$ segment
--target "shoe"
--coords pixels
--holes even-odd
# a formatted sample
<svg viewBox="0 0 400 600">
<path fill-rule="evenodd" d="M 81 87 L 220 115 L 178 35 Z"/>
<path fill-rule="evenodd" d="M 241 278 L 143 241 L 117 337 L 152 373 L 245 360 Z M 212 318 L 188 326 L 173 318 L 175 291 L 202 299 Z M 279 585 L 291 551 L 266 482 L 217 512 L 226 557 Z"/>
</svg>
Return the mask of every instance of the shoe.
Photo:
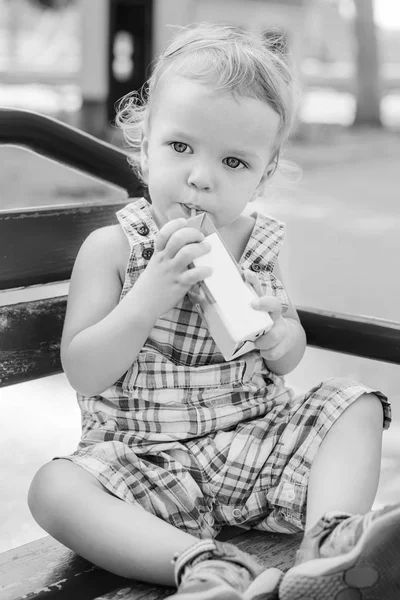
<svg viewBox="0 0 400 600">
<path fill-rule="evenodd" d="M 365 515 L 352 516 L 340 513 L 326 514 L 305 536 L 296 557 L 295 565 L 284 575 L 279 588 L 279 599 L 284 600 L 400 600 L 400 505 L 369 512 Z"/>
<path fill-rule="evenodd" d="M 243 552 L 233 545 L 212 540 L 201 540 L 187 550 L 175 559 L 175 578 L 178 590 L 169 600 L 278 600 L 278 589 L 283 573 L 279 569 L 271 568 L 264 570 L 254 558 Z"/>
</svg>

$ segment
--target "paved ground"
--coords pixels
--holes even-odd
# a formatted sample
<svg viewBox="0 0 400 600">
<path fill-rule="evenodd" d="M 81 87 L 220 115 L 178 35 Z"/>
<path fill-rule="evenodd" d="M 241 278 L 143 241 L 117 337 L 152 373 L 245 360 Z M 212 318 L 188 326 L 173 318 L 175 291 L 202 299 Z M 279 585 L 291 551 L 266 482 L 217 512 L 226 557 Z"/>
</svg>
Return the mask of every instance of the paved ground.
<svg viewBox="0 0 400 600">
<path fill-rule="evenodd" d="M 296 304 L 372 315 L 400 321 L 400 281 L 397 264 L 400 254 L 399 166 L 400 138 L 393 134 L 370 132 L 350 134 L 340 130 L 317 128 L 313 136 L 313 143 L 294 143 L 289 154 L 304 169 L 301 182 L 289 184 L 287 179 L 280 177 L 262 209 L 287 222 L 287 242 L 281 258 L 289 292 Z M 1 390 L 2 412 L 8 436 L 0 440 L 0 474 L 4 478 L 0 522 L 0 551 L 44 535 L 30 517 L 26 504 L 26 493 L 30 480 L 39 466 L 57 454 L 72 451 L 79 435 L 79 417 L 73 394 L 61 375 Z M 298 390 L 307 388 L 322 378 L 337 375 L 347 375 L 360 379 L 385 391 L 392 398 L 395 418 L 394 426 L 385 436 L 382 477 L 376 504 L 398 500 L 400 489 L 400 406 L 399 367 L 308 349 L 302 364 L 288 379 Z M 55 199 L 73 201 L 80 196 L 106 198 L 110 192 L 93 180 L 69 172 L 19 149 L 0 148 L 0 208 L 12 205 L 49 203 Z M 120 195 L 116 189 L 111 194 Z"/>
</svg>

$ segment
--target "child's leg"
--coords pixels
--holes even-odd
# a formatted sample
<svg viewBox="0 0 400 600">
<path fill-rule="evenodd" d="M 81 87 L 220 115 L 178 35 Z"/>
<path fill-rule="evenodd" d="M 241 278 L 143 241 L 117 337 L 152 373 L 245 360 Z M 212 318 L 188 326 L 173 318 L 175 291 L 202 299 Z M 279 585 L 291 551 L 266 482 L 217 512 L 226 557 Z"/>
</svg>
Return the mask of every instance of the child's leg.
<svg viewBox="0 0 400 600">
<path fill-rule="evenodd" d="M 127 503 L 110 494 L 92 475 L 72 462 L 61 459 L 43 466 L 33 480 L 29 493 L 29 505 L 35 519 L 47 532 L 66 546 L 100 567 L 125 577 L 164 585 L 175 586 L 175 574 L 180 585 L 174 598 L 200 600 L 206 597 L 210 600 L 228 599 L 233 600 L 254 600 L 261 597 L 278 599 L 278 587 L 283 573 L 277 569 L 264 569 L 250 556 L 242 552 L 232 545 L 211 540 L 200 540 L 176 528 L 141 508 Z M 179 555 L 176 565 L 173 559 Z"/>
<path fill-rule="evenodd" d="M 338 511 L 353 514 L 363 514 L 370 510 L 376 494 L 380 474 L 383 421 L 383 413 L 381 401 L 373 394 L 364 394 L 349 407 L 332 426 L 322 443 L 311 468 L 308 491 L 306 530 L 310 529 L 325 512 Z"/>
<path fill-rule="evenodd" d="M 174 586 L 174 567 L 171 561 L 176 553 L 181 553 L 196 542 L 196 538 L 174 527 L 141 508 L 127 503 L 110 494 L 93 476 L 82 468 L 69 461 L 61 459 L 47 464 L 39 470 L 32 483 L 29 492 L 29 506 L 36 521 L 51 535 L 63 544 L 100 567 L 122 576 L 148 582 Z"/>
<path fill-rule="evenodd" d="M 346 410 L 329 431 L 312 466 L 309 489 L 307 530 L 296 557 L 295 566 L 286 573 L 279 588 L 280 600 L 298 600 L 300 589 L 305 596 L 319 600 L 330 598 L 364 598 L 368 600 L 398 600 L 400 596 L 400 576 L 398 567 L 400 559 L 400 505 L 371 511 L 379 479 L 383 414 L 381 402 L 374 394 L 364 394 Z"/>
</svg>

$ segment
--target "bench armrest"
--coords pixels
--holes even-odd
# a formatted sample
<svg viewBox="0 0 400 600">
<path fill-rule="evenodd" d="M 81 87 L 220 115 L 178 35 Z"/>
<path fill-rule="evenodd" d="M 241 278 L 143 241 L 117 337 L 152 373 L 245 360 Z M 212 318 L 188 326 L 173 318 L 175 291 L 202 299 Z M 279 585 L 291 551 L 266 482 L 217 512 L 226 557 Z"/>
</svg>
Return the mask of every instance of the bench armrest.
<svg viewBox="0 0 400 600">
<path fill-rule="evenodd" d="M 127 190 L 129 196 L 141 196 L 143 192 L 142 186 L 136 177 L 127 160 L 127 154 L 122 150 L 97 138 L 57 120 L 31 111 L 5 108 L 0 108 L 0 144 L 22 146 L 50 159 L 123 188 Z"/>
<path fill-rule="evenodd" d="M 396 322 L 368 316 L 334 312 L 312 308 L 298 307 L 299 316 L 307 335 L 307 341 L 308 345 L 328 350 L 396 364 L 400 364 L 400 322 Z"/>
</svg>

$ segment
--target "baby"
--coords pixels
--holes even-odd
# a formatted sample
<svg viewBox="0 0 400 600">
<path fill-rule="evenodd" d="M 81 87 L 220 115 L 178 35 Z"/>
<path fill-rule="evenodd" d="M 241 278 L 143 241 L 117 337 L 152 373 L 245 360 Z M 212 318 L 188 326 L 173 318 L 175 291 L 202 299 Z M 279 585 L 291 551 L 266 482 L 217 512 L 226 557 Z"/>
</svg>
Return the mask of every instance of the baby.
<svg viewBox="0 0 400 600">
<path fill-rule="evenodd" d="M 334 378 L 319 383 L 305 394 L 295 396 L 282 377 L 294 369 L 303 356 L 307 339 L 296 311 L 286 292 L 278 260 L 284 234 L 283 224 L 270 217 L 244 209 L 264 191 L 276 168 L 293 119 L 294 103 L 293 80 L 288 60 L 259 36 L 230 26 L 200 24 L 181 30 L 157 62 L 142 101 L 133 93 L 122 106 L 117 119 L 131 146 L 130 161 L 148 188 L 147 198 L 136 198 L 117 213 L 118 224 L 95 231 L 85 241 L 77 257 L 72 276 L 61 349 L 64 370 L 77 395 L 82 414 L 82 437 L 77 450 L 42 467 L 30 487 L 29 506 L 38 523 L 58 540 L 93 563 L 125 577 L 177 587 L 176 600 L 226 600 L 363 598 L 392 600 L 400 598 L 400 507 L 371 512 L 379 478 L 382 432 L 390 423 L 390 408 L 385 395 L 358 382 Z M 210 250 L 203 234 L 186 222 L 193 209 L 206 213 L 258 294 L 252 306 L 271 315 L 273 328 L 257 339 L 253 350 L 233 360 L 225 361 L 187 293 L 212 273 L 209 266 L 188 267 Z M 295 566 L 286 573 L 258 562 L 234 546 L 214 540 L 225 524 L 287 534 L 305 531 Z"/>
</svg>

